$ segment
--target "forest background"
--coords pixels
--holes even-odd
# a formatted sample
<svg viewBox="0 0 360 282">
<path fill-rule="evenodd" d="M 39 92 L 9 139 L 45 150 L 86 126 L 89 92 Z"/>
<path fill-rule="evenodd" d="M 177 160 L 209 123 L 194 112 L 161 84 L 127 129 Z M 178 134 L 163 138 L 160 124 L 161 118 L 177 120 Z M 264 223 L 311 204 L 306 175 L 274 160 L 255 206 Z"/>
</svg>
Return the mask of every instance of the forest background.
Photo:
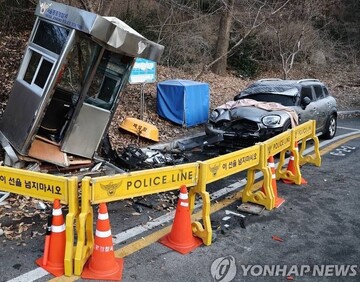
<svg viewBox="0 0 360 282">
<path fill-rule="evenodd" d="M 273 77 L 286 79 L 317 78 L 327 83 L 333 96 L 337 98 L 340 110 L 360 109 L 360 80 L 359 76 L 360 44 L 360 1 L 356 0 L 259 0 L 93 0 L 57 0 L 63 3 L 106 16 L 115 16 L 125 22 L 145 37 L 166 47 L 157 68 L 158 81 L 169 79 L 189 79 L 209 82 L 211 91 L 210 107 L 213 108 L 231 99 L 242 89 L 257 78 Z M 32 0 L 0 0 L 0 81 L 1 113 L 5 106 L 35 19 L 34 12 L 37 2 Z M 126 116 L 139 117 L 140 91 L 139 86 L 128 86 L 118 109 L 109 133 L 115 147 L 120 148 L 130 143 L 148 144 L 125 134 L 119 135 L 118 125 Z M 144 119 L 158 126 L 161 141 L 171 140 L 175 136 L 188 133 L 186 129 L 174 125 L 160 118 L 156 113 L 156 84 L 146 86 L 145 91 L 146 106 Z"/>
</svg>

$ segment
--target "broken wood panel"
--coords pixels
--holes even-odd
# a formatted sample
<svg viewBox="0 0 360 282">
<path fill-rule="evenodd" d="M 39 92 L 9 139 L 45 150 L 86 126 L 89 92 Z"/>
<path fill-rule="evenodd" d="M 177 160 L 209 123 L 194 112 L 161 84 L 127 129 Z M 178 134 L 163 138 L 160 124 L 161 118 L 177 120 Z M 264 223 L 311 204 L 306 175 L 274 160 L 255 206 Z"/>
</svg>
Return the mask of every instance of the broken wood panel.
<svg viewBox="0 0 360 282">
<path fill-rule="evenodd" d="M 53 144 L 48 143 L 43 141 L 36 138 L 33 142 L 29 151 L 29 156 L 34 158 L 48 162 L 62 167 L 67 167 L 69 166 L 69 162 L 66 153 L 60 151 L 59 147 Z"/>
</svg>

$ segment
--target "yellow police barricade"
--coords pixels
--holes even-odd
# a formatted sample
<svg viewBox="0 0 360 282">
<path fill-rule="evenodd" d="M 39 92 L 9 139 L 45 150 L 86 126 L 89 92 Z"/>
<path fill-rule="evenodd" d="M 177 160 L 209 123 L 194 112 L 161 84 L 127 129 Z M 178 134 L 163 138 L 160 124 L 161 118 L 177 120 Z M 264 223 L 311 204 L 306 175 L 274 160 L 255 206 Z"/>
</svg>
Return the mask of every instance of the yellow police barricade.
<svg viewBox="0 0 360 282">
<path fill-rule="evenodd" d="M 179 189 L 180 185 L 185 185 L 191 187 L 197 184 L 199 166 L 198 162 L 180 165 L 132 172 L 110 176 L 97 177 L 95 178 L 85 177 L 82 182 L 81 212 L 79 216 L 79 222 L 78 237 L 74 260 L 74 275 L 80 275 L 86 262 L 91 255 L 94 243 L 93 232 L 93 213 L 92 204 L 104 203 L 126 199 Z"/>
<path fill-rule="evenodd" d="M 276 179 L 276 173 L 274 159 L 275 156 L 282 152 L 285 152 L 291 148 L 292 141 L 291 136 L 291 131 L 289 130 L 276 136 L 265 141 L 261 145 L 261 149 L 264 153 L 264 159 L 266 159 L 268 163 L 268 169 L 272 170 L 269 166 L 270 164 L 270 160 L 272 160 L 271 166 L 273 166 L 272 177 L 272 181 L 270 182 L 270 186 L 267 190 L 268 181 L 264 181 L 263 185 L 263 189 L 265 193 L 269 189 L 274 192 L 275 202 L 275 207 L 279 207 L 284 201 L 282 198 L 278 197 Z"/>
<path fill-rule="evenodd" d="M 280 153 L 280 158 L 278 166 L 276 172 L 277 179 L 281 179 L 289 181 L 299 185 L 305 181 L 302 177 L 300 169 L 300 163 L 303 164 L 308 162 L 316 165 L 317 166 L 321 166 L 321 160 L 319 148 L 319 141 L 316 135 L 316 122 L 312 120 L 291 129 L 291 144 L 290 149 L 292 156 L 289 162 L 292 162 L 291 169 L 289 169 L 289 164 L 287 168 L 283 167 L 285 163 L 285 150 Z M 306 147 L 306 142 L 310 139 L 314 141 L 314 155 L 303 156 L 303 153 Z M 301 140 L 301 149 L 299 154 L 298 144 Z"/>
<path fill-rule="evenodd" d="M 318 167 L 321 166 L 321 157 L 319 148 L 320 148 L 318 136 L 317 138 L 316 133 L 316 121 L 314 120 L 310 120 L 312 121 L 308 121 L 309 125 L 302 128 L 301 126 L 297 127 L 294 128 L 294 135 L 293 137 L 295 142 L 299 142 L 300 144 L 299 157 L 299 161 L 300 165 L 307 163 L 309 163 L 313 164 Z M 306 145 L 309 140 L 312 140 L 314 143 L 314 154 L 305 156 L 303 155 L 305 148 L 306 150 Z M 310 125 L 311 123 L 311 127 L 310 129 Z"/>
<path fill-rule="evenodd" d="M 69 212 L 66 216 L 66 241 L 65 248 L 64 269 L 65 275 L 71 275 L 73 270 L 74 244 L 74 231 L 73 229 L 79 212 L 78 205 L 77 182 L 77 178 L 75 177 L 69 179 L 65 177 L 56 176 L 43 173 L 28 171 L 25 170 L 1 166 L 0 169 L 0 190 L 21 195 L 52 202 L 57 199 L 63 204 L 69 205 Z"/>
<path fill-rule="evenodd" d="M 86 177 L 82 179 L 81 186 L 81 204 L 79 217 L 78 221 L 77 238 L 77 242 L 75 250 L 74 261 L 74 275 L 81 275 L 84 266 L 87 260 L 91 254 L 94 242 L 93 221 L 93 209 L 91 205 L 91 192 L 90 185 L 91 177 Z"/>
<path fill-rule="evenodd" d="M 200 167 L 198 183 L 189 193 L 189 199 L 190 207 L 193 208 L 195 200 L 195 194 L 198 193 L 202 196 L 203 202 L 203 219 L 205 230 L 201 230 L 201 226 L 195 225 L 193 226 L 196 230 L 195 234 L 203 239 L 204 245 L 210 245 L 212 238 L 212 232 L 210 218 L 210 201 L 208 192 L 206 192 L 206 185 L 226 177 L 245 170 L 255 166 L 258 166 L 261 160 L 260 151 L 260 145 L 255 145 L 250 147 L 205 161 L 199 163 Z M 269 200 L 264 198 L 264 204 Z"/>
<path fill-rule="evenodd" d="M 271 188 L 271 171 L 267 164 L 267 160 L 265 157 L 265 153 L 262 145 L 260 144 L 255 145 L 258 149 L 256 154 L 257 158 L 257 163 L 252 164 L 254 165 L 248 167 L 247 174 L 247 182 L 243 191 L 242 192 L 242 202 L 250 202 L 262 205 L 269 210 L 273 209 L 275 205 L 275 197 L 273 192 Z M 255 172 L 258 170 L 262 171 L 264 178 L 264 186 L 263 184 L 264 191 L 258 190 L 253 192 L 253 187 L 255 183 Z"/>
</svg>

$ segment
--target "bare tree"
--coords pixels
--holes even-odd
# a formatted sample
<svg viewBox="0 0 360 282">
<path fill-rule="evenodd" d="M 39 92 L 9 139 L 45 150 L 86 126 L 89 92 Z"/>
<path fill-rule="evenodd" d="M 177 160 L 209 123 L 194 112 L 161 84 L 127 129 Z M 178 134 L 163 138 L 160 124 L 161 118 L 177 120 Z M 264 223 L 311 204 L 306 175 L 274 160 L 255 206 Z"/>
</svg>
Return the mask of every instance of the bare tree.
<svg viewBox="0 0 360 282">
<path fill-rule="evenodd" d="M 61 0 L 57 2 L 59 2 L 72 6 L 81 8 L 90 12 L 106 16 L 109 15 L 110 12 L 114 2 L 116 1 L 112 0 L 94 0 L 96 1 L 90 0 Z"/>
<path fill-rule="evenodd" d="M 224 40 L 218 40 L 218 46 L 216 48 L 218 50 L 224 50 L 221 52 L 216 52 L 216 56 L 213 61 L 206 65 L 204 65 L 203 69 L 197 77 L 198 79 L 202 74 L 202 73 L 210 68 L 219 61 L 221 60 L 223 66 L 218 66 L 217 69 L 222 70 L 227 69 L 227 58 L 229 54 L 234 51 L 237 47 L 241 45 L 242 43 L 251 33 L 270 19 L 287 5 L 290 0 L 283 1 L 277 2 L 279 1 L 271 1 L 271 4 L 268 4 L 267 0 L 261 2 L 257 9 L 256 14 L 250 26 L 246 31 L 242 37 L 229 49 L 225 48 L 229 46 L 229 42 L 225 42 Z M 219 30 L 219 36 L 223 31 L 225 30 Z M 253 8 L 253 6 L 249 6 L 249 10 Z M 230 29 L 225 31 L 230 33 Z M 230 38 L 229 35 L 224 38 Z M 219 45 L 224 44 L 224 46 L 219 46 Z M 231 15 L 233 18 L 234 16 L 232 13 Z M 218 73 L 221 74 L 221 72 Z"/>
<path fill-rule="evenodd" d="M 276 22 L 269 23 L 266 27 L 268 29 L 259 36 L 267 37 L 268 43 L 265 48 L 274 48 L 270 51 L 273 53 L 274 58 L 281 61 L 281 65 L 282 75 L 284 79 L 288 79 L 289 74 L 293 68 L 296 60 L 299 62 L 304 61 L 312 56 L 312 55 L 322 53 L 324 48 L 329 48 L 329 44 L 324 44 L 325 38 L 321 38 L 319 35 L 319 31 L 314 26 L 313 20 L 322 16 L 322 4 L 314 0 L 306 0 L 304 1 L 290 4 L 281 16 L 277 18 Z"/>
<path fill-rule="evenodd" d="M 301 41 L 303 37 L 305 31 L 305 27 L 303 27 L 301 31 L 292 48 L 288 50 L 284 50 L 283 45 L 282 47 L 281 32 L 282 31 L 277 30 L 276 32 L 275 30 L 278 41 L 279 54 L 281 58 L 283 74 L 283 79 L 287 79 L 289 73 L 293 67 L 294 61 L 296 54 L 300 51 L 301 47 Z"/>
<path fill-rule="evenodd" d="M 212 66 L 212 71 L 217 74 L 221 75 L 225 75 L 227 66 L 227 57 L 223 55 L 226 54 L 228 50 L 229 46 L 230 32 L 231 27 L 233 18 L 234 0 L 223 0 L 224 6 L 222 15 L 220 19 L 217 42 L 216 47 L 215 58 L 220 58 L 214 62 Z"/>
</svg>

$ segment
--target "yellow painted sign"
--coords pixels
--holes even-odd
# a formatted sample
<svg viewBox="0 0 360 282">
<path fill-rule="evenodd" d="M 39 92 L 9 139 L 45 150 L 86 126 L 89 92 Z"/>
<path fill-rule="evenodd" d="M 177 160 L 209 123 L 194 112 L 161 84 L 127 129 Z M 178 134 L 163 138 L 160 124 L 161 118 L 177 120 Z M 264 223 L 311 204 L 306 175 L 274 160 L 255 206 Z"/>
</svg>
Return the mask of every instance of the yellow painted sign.
<svg viewBox="0 0 360 282">
<path fill-rule="evenodd" d="M 265 154 L 266 154 L 265 158 L 268 159 L 269 156 L 274 156 L 284 150 L 285 150 L 291 146 L 291 131 L 286 131 L 262 143 L 265 145 Z"/>
<path fill-rule="evenodd" d="M 250 147 L 218 157 L 203 162 L 207 168 L 206 171 L 206 183 L 210 183 L 233 174 L 247 169 L 255 166 L 259 164 L 260 160 L 260 145 L 255 145 Z"/>
<path fill-rule="evenodd" d="M 0 190 L 22 195 L 27 196 L 33 197 L 39 199 L 51 201 L 58 199 L 63 202 L 67 203 L 68 195 L 67 189 L 68 185 L 67 183 L 68 179 L 64 177 L 55 176 L 43 173 L 28 171 L 20 169 L 5 167 L 0 167 Z"/>
<path fill-rule="evenodd" d="M 190 163 L 192 164 L 187 164 L 140 171 L 96 178 L 92 178 L 92 194 L 91 199 L 92 203 L 106 202 L 129 198 L 163 192 L 179 189 L 181 185 L 194 186 L 197 184 L 198 174 L 198 163 Z"/>
<path fill-rule="evenodd" d="M 314 122 L 313 121 L 309 121 L 296 127 L 292 129 L 294 132 L 295 137 L 295 141 L 298 141 L 311 136 L 313 131 Z"/>
</svg>

